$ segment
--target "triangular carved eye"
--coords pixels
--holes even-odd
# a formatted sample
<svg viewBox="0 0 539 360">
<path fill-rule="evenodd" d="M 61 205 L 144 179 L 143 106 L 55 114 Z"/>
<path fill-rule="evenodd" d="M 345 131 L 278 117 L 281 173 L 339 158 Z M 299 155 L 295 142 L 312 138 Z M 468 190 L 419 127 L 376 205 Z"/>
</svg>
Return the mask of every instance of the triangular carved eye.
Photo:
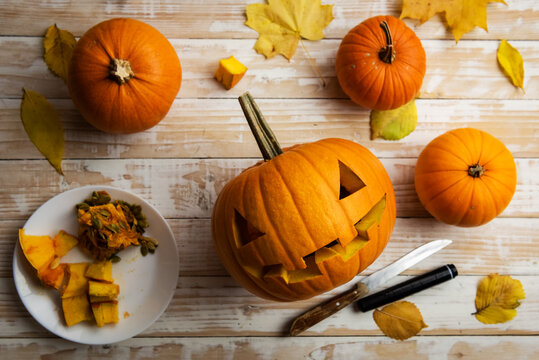
<svg viewBox="0 0 539 360">
<path fill-rule="evenodd" d="M 233 228 L 234 230 L 234 235 L 236 242 L 237 248 L 244 246 L 265 234 L 257 229 L 251 224 L 235 209 L 234 220 L 234 224 Z"/>
<path fill-rule="evenodd" d="M 351 195 L 367 185 L 350 169 L 350 168 L 340 161 L 339 160 L 340 184 L 340 189 L 339 200 L 343 199 Z"/>
</svg>

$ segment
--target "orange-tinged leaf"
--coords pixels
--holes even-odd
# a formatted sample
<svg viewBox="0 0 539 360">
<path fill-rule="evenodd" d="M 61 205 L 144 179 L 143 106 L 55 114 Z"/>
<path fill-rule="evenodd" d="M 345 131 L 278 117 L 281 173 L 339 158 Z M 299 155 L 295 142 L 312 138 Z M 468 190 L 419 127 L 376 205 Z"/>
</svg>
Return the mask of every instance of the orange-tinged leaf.
<svg viewBox="0 0 539 360">
<path fill-rule="evenodd" d="M 503 0 L 403 0 L 402 11 L 400 17 L 401 19 L 406 17 L 420 20 L 420 23 L 424 23 L 437 13 L 442 14 L 445 18 L 457 42 L 466 33 L 470 31 L 477 26 L 487 31 L 487 5 L 492 2 L 498 2 L 506 4 Z"/>
<path fill-rule="evenodd" d="M 56 75 L 62 78 L 66 83 L 67 79 L 69 65 L 76 42 L 75 37 L 69 31 L 59 29 L 55 24 L 48 28 L 43 40 L 44 52 L 44 60 L 50 70 Z"/>
<path fill-rule="evenodd" d="M 399 340 L 404 340 L 416 335 L 424 328 L 427 327 L 419 310 L 413 303 L 406 301 L 399 301 L 386 306 L 380 310 L 376 309 L 373 313 L 373 317 L 376 323 L 382 332 L 389 337 Z"/>
<path fill-rule="evenodd" d="M 246 25 L 257 31 L 260 35 L 254 47 L 257 52 L 263 54 L 268 58 L 281 54 L 290 60 L 295 52 L 300 38 L 304 38 L 310 40 L 319 40 L 324 38 L 323 30 L 333 19 L 332 9 L 333 5 L 321 5 L 321 0 L 268 0 L 267 4 L 260 3 L 248 5 L 246 9 L 247 20 Z"/>
<path fill-rule="evenodd" d="M 58 173 L 62 174 L 61 163 L 64 151 L 64 136 L 63 129 L 58 112 L 47 100 L 47 99 L 38 93 L 30 90 L 23 89 L 23 99 L 21 103 L 21 119 L 25 130 L 29 138 L 39 151 L 43 154 Z"/>
<path fill-rule="evenodd" d="M 504 39 L 500 44 L 497 51 L 497 59 L 504 73 L 510 80 L 514 86 L 519 87 L 523 89 L 524 77 L 524 66 L 523 59 L 519 51 L 511 45 Z"/>
<path fill-rule="evenodd" d="M 525 299 L 525 294 L 521 282 L 508 276 L 503 276 L 496 274 L 490 274 L 482 280 L 478 287 L 476 295 L 475 304 L 477 312 L 475 314 L 476 318 L 483 323 L 488 324 L 504 323 L 515 317 L 517 313 L 515 309 L 520 305 L 520 300 Z"/>
</svg>

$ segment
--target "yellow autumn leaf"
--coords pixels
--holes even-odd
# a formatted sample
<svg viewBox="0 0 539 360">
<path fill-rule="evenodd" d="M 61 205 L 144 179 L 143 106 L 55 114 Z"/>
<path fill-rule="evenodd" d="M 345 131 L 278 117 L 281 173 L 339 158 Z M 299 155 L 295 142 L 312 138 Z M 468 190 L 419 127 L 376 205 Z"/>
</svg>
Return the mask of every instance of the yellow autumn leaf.
<svg viewBox="0 0 539 360">
<path fill-rule="evenodd" d="M 399 301 L 386 306 L 382 309 L 373 311 L 373 316 L 374 320 L 382 332 L 389 337 L 399 340 L 405 340 L 419 333 L 422 329 L 427 327 L 419 310 L 413 303 L 406 301 Z"/>
<path fill-rule="evenodd" d="M 27 134 L 31 141 L 46 158 L 58 173 L 62 174 L 61 163 L 64 150 L 64 136 L 63 129 L 58 112 L 43 96 L 36 92 L 23 89 L 23 98 L 20 111 L 22 123 Z"/>
<path fill-rule="evenodd" d="M 513 85 L 519 87 L 523 89 L 524 75 L 524 66 L 523 59 L 519 51 L 511 45 L 504 39 L 501 42 L 497 51 L 497 58 L 499 63 L 502 68 L 504 73 L 511 81 Z"/>
<path fill-rule="evenodd" d="M 401 19 L 406 17 L 420 20 L 421 24 L 425 22 L 438 13 L 445 17 L 448 25 L 452 32 L 456 42 L 466 33 L 470 31 L 477 26 L 487 31 L 487 5 L 492 2 L 499 2 L 505 4 L 504 0 L 403 0 L 402 11 L 400 17 Z"/>
<path fill-rule="evenodd" d="M 321 5 L 321 0 L 268 0 L 267 4 L 260 3 L 248 5 L 246 9 L 247 20 L 246 25 L 256 30 L 259 34 L 259 38 L 254 47 L 257 52 L 263 54 L 268 58 L 281 54 L 290 60 L 295 52 L 300 38 L 304 38 L 310 40 L 319 40 L 324 38 L 323 29 L 333 20 L 332 9 L 333 5 Z"/>
<path fill-rule="evenodd" d="M 378 138 L 382 138 L 386 140 L 398 140 L 405 137 L 415 130 L 417 123 L 417 110 L 414 99 L 408 103 L 396 109 L 390 110 L 372 110 L 370 116 L 371 140 Z"/>
<path fill-rule="evenodd" d="M 50 70 L 56 75 L 60 77 L 65 81 L 67 81 L 68 71 L 69 65 L 76 42 L 74 35 L 65 30 L 60 29 L 54 24 L 48 28 L 43 40 L 44 52 L 44 60 Z"/>
<path fill-rule="evenodd" d="M 482 323 L 489 324 L 503 323 L 508 321 L 515 317 L 517 313 L 515 309 L 520 305 L 520 300 L 525 299 L 525 294 L 521 282 L 508 276 L 503 276 L 496 274 L 490 274 L 482 280 L 478 287 L 476 295 L 475 304 L 477 312 L 475 314 L 476 318 Z"/>
</svg>

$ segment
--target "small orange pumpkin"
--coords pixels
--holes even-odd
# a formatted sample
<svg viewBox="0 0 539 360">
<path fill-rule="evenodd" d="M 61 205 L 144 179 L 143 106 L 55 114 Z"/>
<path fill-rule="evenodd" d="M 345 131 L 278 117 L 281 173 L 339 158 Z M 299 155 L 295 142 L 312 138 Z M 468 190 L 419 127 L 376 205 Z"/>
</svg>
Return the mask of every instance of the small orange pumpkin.
<svg viewBox="0 0 539 360">
<path fill-rule="evenodd" d="M 308 298 L 332 289 L 347 282 L 373 262 L 381 253 L 389 239 L 395 223 L 396 211 L 395 198 L 391 182 L 382 164 L 369 150 L 354 142 L 341 139 L 325 139 L 282 150 L 249 94 L 239 97 L 243 108 L 265 160 L 244 171 L 225 186 L 219 195 L 213 210 L 212 221 L 212 235 L 215 247 L 222 262 L 231 275 L 248 290 L 261 297 L 279 301 L 290 301 Z"/>
<path fill-rule="evenodd" d="M 165 117 L 180 88 L 182 73 L 179 59 L 174 49 L 167 39 L 157 30 L 148 24 L 132 19 L 118 18 L 99 23 L 87 31 L 77 43 L 71 59 L 67 83 L 71 97 L 77 109 L 90 124 L 105 132 L 112 133 L 132 133 L 142 131 L 152 127 Z"/>
<path fill-rule="evenodd" d="M 376 16 L 366 20 L 349 31 L 342 41 L 338 50 L 336 60 L 336 71 L 339 83 L 343 91 L 350 97 L 352 101 L 367 109 L 384 110 L 395 109 L 411 101 L 420 90 L 426 69 L 426 56 L 420 40 L 410 28 L 402 21 L 392 16 Z"/>
<path fill-rule="evenodd" d="M 437 219 L 448 224 L 471 227 L 485 224 L 500 214 L 510 202 L 515 191 L 516 185 L 516 167 L 512 155 L 502 142 L 486 132 L 471 128 L 462 128 L 447 132 L 431 141 L 421 153 L 418 159 L 415 171 L 415 187 L 419 199 L 427 211 Z"/>
</svg>

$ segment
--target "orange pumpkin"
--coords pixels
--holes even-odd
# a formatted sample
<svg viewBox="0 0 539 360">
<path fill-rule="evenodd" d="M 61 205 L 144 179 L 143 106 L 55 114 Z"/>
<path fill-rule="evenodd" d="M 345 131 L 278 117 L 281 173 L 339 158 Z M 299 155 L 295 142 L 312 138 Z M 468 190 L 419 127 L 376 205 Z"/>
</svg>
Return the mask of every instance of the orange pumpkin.
<svg viewBox="0 0 539 360">
<path fill-rule="evenodd" d="M 421 153 L 418 159 L 415 171 L 415 188 L 420 201 L 429 213 L 439 220 L 449 224 L 461 226 L 478 226 L 488 222 L 500 214 L 510 202 L 516 187 L 516 167 L 512 155 L 502 142 L 486 132 L 471 128 L 463 128 L 450 131 L 432 140 Z"/>
<path fill-rule="evenodd" d="M 86 32 L 76 44 L 70 64 L 68 79 L 69 92 L 76 107 L 86 120 L 98 129 L 110 133 L 130 133 L 142 131 L 152 127 L 164 118 L 179 90 L 182 77 L 180 61 L 174 49 L 167 39 L 157 30 L 149 25 L 133 19 L 119 18 L 99 23 Z"/>
<path fill-rule="evenodd" d="M 411 101 L 419 93 L 426 69 L 426 56 L 420 40 L 410 28 L 402 21 L 392 16 L 376 16 L 366 20 L 349 31 L 342 41 L 338 50 L 336 60 L 336 71 L 339 83 L 343 91 L 350 97 L 352 101 L 367 109 L 384 110 L 395 109 Z"/>
<path fill-rule="evenodd" d="M 392 233 L 396 215 L 396 207 L 394 193 L 389 177 L 380 161 L 369 150 L 358 144 L 344 139 L 326 139 L 289 148 L 282 151 L 250 95 L 246 94 L 239 98 L 265 160 L 247 169 L 227 184 L 220 193 L 213 210 L 212 221 L 212 234 L 215 247 L 224 266 L 235 279 L 248 290 L 261 297 L 281 301 L 304 299 L 323 293 L 349 281 L 368 266 L 380 255 Z"/>
</svg>

